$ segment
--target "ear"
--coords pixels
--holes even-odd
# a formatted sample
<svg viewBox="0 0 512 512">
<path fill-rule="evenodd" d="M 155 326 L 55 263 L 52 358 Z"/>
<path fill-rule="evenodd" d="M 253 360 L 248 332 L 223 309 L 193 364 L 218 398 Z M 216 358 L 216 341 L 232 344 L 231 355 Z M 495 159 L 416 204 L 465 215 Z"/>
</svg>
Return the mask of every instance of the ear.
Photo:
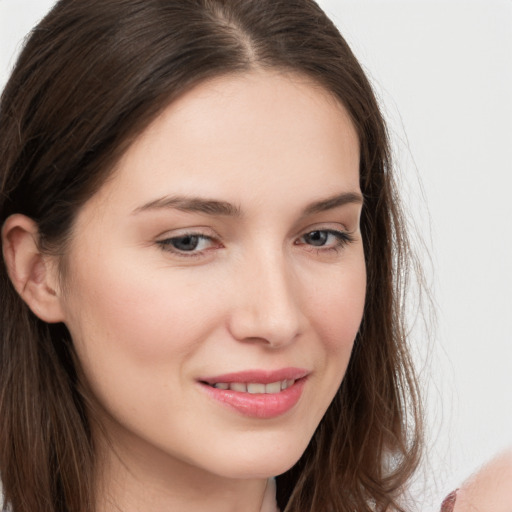
<svg viewBox="0 0 512 512">
<path fill-rule="evenodd" d="M 9 276 L 16 290 L 35 315 L 45 322 L 51 323 L 60 322 L 64 320 L 59 287 L 58 271 L 55 258 L 40 251 L 38 242 L 39 236 L 37 224 L 31 219 L 21 214 L 14 214 L 7 218 L 2 228 L 2 239 L 3 255 Z"/>
</svg>

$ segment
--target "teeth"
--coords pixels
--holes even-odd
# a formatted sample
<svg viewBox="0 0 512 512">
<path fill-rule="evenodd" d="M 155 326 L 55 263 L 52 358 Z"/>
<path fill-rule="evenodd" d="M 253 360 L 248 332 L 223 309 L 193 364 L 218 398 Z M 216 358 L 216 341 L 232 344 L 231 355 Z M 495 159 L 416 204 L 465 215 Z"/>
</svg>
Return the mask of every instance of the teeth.
<svg viewBox="0 0 512 512">
<path fill-rule="evenodd" d="M 275 382 L 273 383 L 267 384 L 265 387 L 265 393 L 269 394 L 273 394 L 278 393 L 281 391 L 281 382 Z"/>
<path fill-rule="evenodd" d="M 250 383 L 248 384 L 247 385 L 247 390 L 249 394 L 265 393 L 265 384 L 255 383 Z"/>
<path fill-rule="evenodd" d="M 284 390 L 292 386 L 295 382 L 295 380 L 291 379 L 285 379 L 287 380 L 283 380 L 281 384 L 281 389 Z"/>
<path fill-rule="evenodd" d="M 275 394 L 290 387 L 295 383 L 295 379 L 285 379 L 285 380 L 267 384 L 259 383 L 240 383 L 236 382 L 230 383 L 214 383 L 212 387 L 223 390 L 230 390 L 238 392 L 247 392 L 251 394 Z"/>
</svg>

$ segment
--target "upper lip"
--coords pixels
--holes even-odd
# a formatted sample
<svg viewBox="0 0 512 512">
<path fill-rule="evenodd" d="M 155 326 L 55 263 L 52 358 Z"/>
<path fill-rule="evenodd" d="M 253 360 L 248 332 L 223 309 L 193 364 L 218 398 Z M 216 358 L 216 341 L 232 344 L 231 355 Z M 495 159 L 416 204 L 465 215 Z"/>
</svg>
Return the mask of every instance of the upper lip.
<svg viewBox="0 0 512 512">
<path fill-rule="evenodd" d="M 254 369 L 218 375 L 210 377 L 210 376 L 198 379 L 200 381 L 212 385 L 218 383 L 233 383 L 237 382 L 246 383 L 257 383 L 268 384 L 288 379 L 289 380 L 297 380 L 304 377 L 310 373 L 309 371 L 303 368 L 289 367 L 275 370 Z"/>
</svg>

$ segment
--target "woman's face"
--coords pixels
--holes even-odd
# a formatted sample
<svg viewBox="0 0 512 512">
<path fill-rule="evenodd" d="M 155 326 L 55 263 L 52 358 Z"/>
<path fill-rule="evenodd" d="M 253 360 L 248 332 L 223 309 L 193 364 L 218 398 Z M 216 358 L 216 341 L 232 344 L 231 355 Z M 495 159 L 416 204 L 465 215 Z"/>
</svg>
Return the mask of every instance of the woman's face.
<svg viewBox="0 0 512 512">
<path fill-rule="evenodd" d="M 169 106 L 133 144 L 120 161 L 112 178 L 88 201 L 78 215 L 67 259 L 68 270 L 62 289 L 64 314 L 88 383 L 104 414 L 101 419 L 117 453 L 127 466 L 204 472 L 230 478 L 257 478 L 282 473 L 300 457 L 337 390 L 344 375 L 363 312 L 366 274 L 359 223 L 362 201 L 359 183 L 359 149 L 357 136 L 345 109 L 320 87 L 296 75 L 264 71 L 215 79 L 195 87 Z"/>
</svg>

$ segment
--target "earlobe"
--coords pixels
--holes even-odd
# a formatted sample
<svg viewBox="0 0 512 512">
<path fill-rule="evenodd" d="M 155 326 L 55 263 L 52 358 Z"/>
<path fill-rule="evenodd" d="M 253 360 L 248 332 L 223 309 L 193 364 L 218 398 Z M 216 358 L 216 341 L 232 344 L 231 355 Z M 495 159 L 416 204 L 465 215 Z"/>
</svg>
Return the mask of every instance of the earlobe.
<svg viewBox="0 0 512 512">
<path fill-rule="evenodd" d="M 38 228 L 36 223 L 30 218 L 20 214 L 14 214 L 7 218 L 2 228 L 2 239 L 3 255 L 9 276 L 16 290 L 32 311 L 40 319 L 49 323 L 62 322 L 64 318 L 58 284 L 57 266 L 51 257 L 41 252 L 38 243 Z"/>
</svg>

